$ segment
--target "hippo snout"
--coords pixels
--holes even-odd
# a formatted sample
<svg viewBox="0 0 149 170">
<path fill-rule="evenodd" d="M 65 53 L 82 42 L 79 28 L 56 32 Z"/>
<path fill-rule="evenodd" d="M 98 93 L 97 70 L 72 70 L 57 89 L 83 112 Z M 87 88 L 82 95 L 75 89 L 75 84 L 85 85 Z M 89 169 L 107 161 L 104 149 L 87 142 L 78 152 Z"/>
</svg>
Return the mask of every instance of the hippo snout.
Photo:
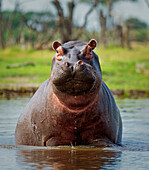
<svg viewBox="0 0 149 170">
<path fill-rule="evenodd" d="M 78 61 L 73 64 L 74 63 L 64 62 L 62 63 L 61 68 L 63 71 L 68 71 L 69 72 L 70 71 L 72 75 L 73 73 L 73 76 L 76 72 L 80 72 L 84 70 L 85 69 L 87 69 L 87 67 L 85 63 L 81 60 Z"/>
<path fill-rule="evenodd" d="M 61 91 L 62 92 L 74 95 L 80 95 L 80 94 L 88 92 L 93 86 L 96 79 L 94 72 L 92 67 L 88 65 L 81 60 L 78 60 L 78 61 L 73 64 L 74 63 L 64 62 L 63 62 L 58 70 L 58 73 L 54 75 L 52 81 L 57 90 Z"/>
</svg>

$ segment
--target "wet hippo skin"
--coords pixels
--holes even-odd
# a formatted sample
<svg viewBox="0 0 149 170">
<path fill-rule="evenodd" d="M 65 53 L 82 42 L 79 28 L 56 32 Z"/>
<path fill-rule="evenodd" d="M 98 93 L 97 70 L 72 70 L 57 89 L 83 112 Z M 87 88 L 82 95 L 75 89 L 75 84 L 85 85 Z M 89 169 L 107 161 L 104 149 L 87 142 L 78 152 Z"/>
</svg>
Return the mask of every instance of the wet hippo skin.
<svg viewBox="0 0 149 170">
<path fill-rule="evenodd" d="M 116 144 L 121 144 L 122 132 L 122 124 L 120 114 L 112 94 L 106 85 L 102 80 L 102 74 L 98 57 L 93 50 L 97 44 L 96 40 L 91 40 L 88 44 L 78 41 L 71 41 L 61 45 L 57 40 L 53 44 L 53 48 L 57 51 L 53 58 L 50 78 L 44 82 L 34 95 L 19 118 L 15 133 L 16 145 L 29 145 L 46 146 L 69 145 L 85 145 L 97 143 L 104 141 L 110 142 Z"/>
</svg>

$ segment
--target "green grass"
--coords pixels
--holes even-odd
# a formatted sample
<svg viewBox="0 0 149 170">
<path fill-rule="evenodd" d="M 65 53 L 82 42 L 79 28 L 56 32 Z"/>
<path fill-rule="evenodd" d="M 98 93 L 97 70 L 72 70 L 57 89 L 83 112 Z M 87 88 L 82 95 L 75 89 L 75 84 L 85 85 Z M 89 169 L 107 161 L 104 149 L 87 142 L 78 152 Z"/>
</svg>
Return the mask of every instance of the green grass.
<svg viewBox="0 0 149 170">
<path fill-rule="evenodd" d="M 19 81 L 19 77 L 22 81 L 22 79 L 25 79 L 25 83 L 40 83 L 44 81 L 49 77 L 50 73 L 52 56 L 54 55 L 54 52 L 51 52 L 47 50 L 43 51 L 44 50 L 38 51 L 36 51 L 32 49 L 26 50 L 22 50 L 22 49 L 18 47 L 14 47 L 12 48 L 8 48 L 2 51 L 1 49 L 0 54 L 0 77 L 1 75 L 0 83 L 20 83 Z M 28 62 L 32 62 L 36 65 L 34 66 L 29 66 L 23 67 L 6 69 L 7 65 L 16 64 L 23 64 Z"/>
<path fill-rule="evenodd" d="M 103 75 L 103 79 L 111 89 L 122 89 L 127 91 L 128 90 L 149 90 L 149 47 L 147 46 L 137 46 L 133 48 L 133 50 L 119 48 L 117 47 L 113 47 L 106 49 L 97 50 L 97 53 L 100 54 L 100 58 Z M 145 65 L 144 72 L 140 73 L 136 72 L 136 64 L 142 64 L 145 63 Z"/>
<path fill-rule="evenodd" d="M 111 89 L 121 89 L 126 91 L 129 90 L 149 90 L 149 46 L 136 46 L 131 50 L 127 49 L 123 49 L 120 47 L 113 47 L 111 46 L 106 49 L 98 48 L 94 51 L 98 54 L 103 74 L 103 79 L 110 88 Z M 20 83 L 24 84 L 31 84 L 40 83 L 44 82 L 48 77 L 49 79 L 52 58 L 55 52 L 46 50 L 35 51 L 34 49 L 23 50 L 19 47 L 12 47 L 4 50 L 0 50 L 0 80 L 1 88 L 4 88 L 10 84 L 15 86 L 15 85 Z M 31 66 L 7 69 L 7 65 L 14 64 L 22 64 L 27 62 L 31 62 L 35 63 L 35 67 Z M 145 63 L 145 71 L 141 73 L 136 72 L 136 63 L 140 64 Z"/>
</svg>

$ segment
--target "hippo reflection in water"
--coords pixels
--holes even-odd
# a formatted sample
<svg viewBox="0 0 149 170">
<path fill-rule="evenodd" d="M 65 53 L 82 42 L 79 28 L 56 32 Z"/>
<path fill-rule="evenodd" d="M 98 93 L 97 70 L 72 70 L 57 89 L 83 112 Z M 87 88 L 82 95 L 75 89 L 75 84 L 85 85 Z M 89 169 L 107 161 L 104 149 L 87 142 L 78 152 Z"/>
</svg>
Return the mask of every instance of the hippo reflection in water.
<svg viewBox="0 0 149 170">
<path fill-rule="evenodd" d="M 93 50 L 97 44 L 96 40 L 91 40 L 88 44 L 78 41 L 71 41 L 61 45 L 57 40 L 53 44 L 53 48 L 57 51 L 53 58 L 50 78 L 44 82 L 34 95 L 19 118 L 15 133 L 15 138 L 17 146 L 18 145 L 54 146 L 63 145 L 92 145 L 103 142 L 117 144 L 121 144 L 122 132 L 122 124 L 120 114 L 112 94 L 106 85 L 102 80 L 102 75 L 98 57 Z"/>
</svg>

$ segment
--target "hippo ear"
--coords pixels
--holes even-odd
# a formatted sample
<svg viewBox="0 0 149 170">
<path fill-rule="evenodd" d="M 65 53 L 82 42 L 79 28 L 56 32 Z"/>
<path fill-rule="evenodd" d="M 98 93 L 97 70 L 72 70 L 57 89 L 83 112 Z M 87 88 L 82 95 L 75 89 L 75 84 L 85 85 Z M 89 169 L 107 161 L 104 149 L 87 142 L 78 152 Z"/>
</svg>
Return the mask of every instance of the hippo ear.
<svg viewBox="0 0 149 170">
<path fill-rule="evenodd" d="M 93 50 L 97 45 L 97 41 L 95 39 L 91 39 L 88 44 L 92 49 Z"/>
<path fill-rule="evenodd" d="M 53 49 L 55 50 L 62 44 L 60 42 L 56 41 L 54 41 L 52 45 Z"/>
</svg>

